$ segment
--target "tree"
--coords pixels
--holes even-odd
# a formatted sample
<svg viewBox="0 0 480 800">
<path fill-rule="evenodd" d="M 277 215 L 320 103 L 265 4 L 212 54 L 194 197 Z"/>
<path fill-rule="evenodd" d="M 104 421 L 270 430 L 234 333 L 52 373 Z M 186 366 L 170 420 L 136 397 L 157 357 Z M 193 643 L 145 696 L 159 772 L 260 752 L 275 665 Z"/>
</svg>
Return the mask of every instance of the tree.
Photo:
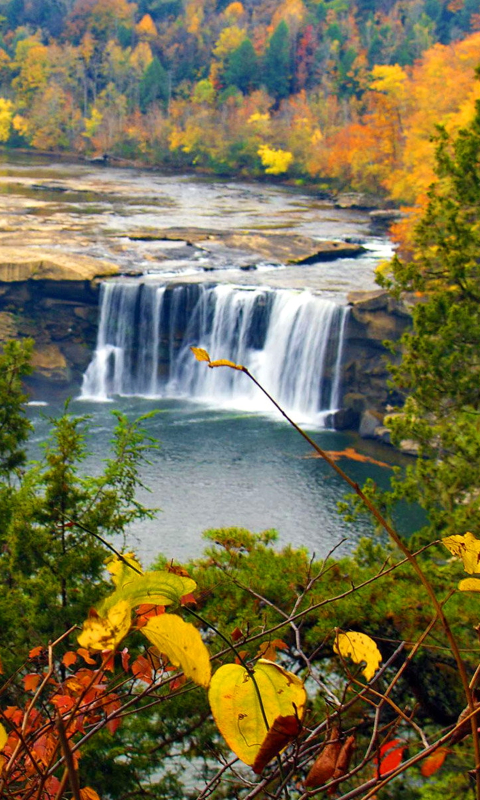
<svg viewBox="0 0 480 800">
<path fill-rule="evenodd" d="M 103 541 L 104 536 L 121 535 L 131 521 L 149 516 L 153 513 L 135 500 L 135 489 L 139 485 L 138 466 L 150 446 L 143 435 L 140 421 L 131 423 L 118 413 L 112 453 L 101 475 L 91 478 L 80 476 L 79 469 L 86 455 L 85 435 L 86 417 L 71 417 L 68 411 L 60 419 L 51 419 L 52 435 L 46 446 L 44 460 L 23 472 L 17 485 L 5 488 L 0 499 L 0 510 L 3 520 L 1 535 L 0 584 L 9 589 L 0 596 L 0 651 L 2 660 L 10 666 L 22 661 L 32 645 L 55 639 L 88 611 L 102 592 L 104 564 L 108 551 Z M 11 413 L 6 424 L 10 436 L 3 448 L 6 452 L 4 473 L 20 462 L 25 454 L 17 448 L 25 439 L 28 423 L 11 404 Z M 12 396 L 21 402 L 21 393 L 12 391 Z"/>
<path fill-rule="evenodd" d="M 139 89 L 139 103 L 141 111 L 145 113 L 150 105 L 157 102 L 165 106 L 168 104 L 170 90 L 169 85 L 169 78 L 168 74 L 157 57 L 154 57 L 146 69 L 140 82 Z"/>
<path fill-rule="evenodd" d="M 291 65 L 289 31 L 287 24 L 282 20 L 276 28 L 269 41 L 265 52 L 263 70 L 263 80 L 265 87 L 270 95 L 278 102 L 287 97 L 290 91 L 291 75 Z"/>
<path fill-rule="evenodd" d="M 437 137 L 436 162 L 437 181 L 429 188 L 427 208 L 415 229 L 413 257 L 409 260 L 393 259 L 391 280 L 382 280 L 396 296 L 406 292 L 418 297 L 413 307 L 413 330 L 402 338 L 402 359 L 400 365 L 393 369 L 394 383 L 408 397 L 400 415 L 388 418 L 395 440 L 409 439 L 415 441 L 420 458 L 407 470 L 405 478 L 397 478 L 390 500 L 402 497 L 417 502 L 427 511 L 429 519 L 429 535 L 460 533 L 478 527 L 480 520 L 480 387 L 478 376 L 480 367 L 480 102 L 477 101 L 475 119 L 453 139 L 441 128 Z"/>
<path fill-rule="evenodd" d="M 227 86 L 231 85 L 236 86 L 243 94 L 248 94 L 258 88 L 260 77 L 259 62 L 254 48 L 250 39 L 246 38 L 227 58 L 227 62 L 224 77 Z"/>
</svg>

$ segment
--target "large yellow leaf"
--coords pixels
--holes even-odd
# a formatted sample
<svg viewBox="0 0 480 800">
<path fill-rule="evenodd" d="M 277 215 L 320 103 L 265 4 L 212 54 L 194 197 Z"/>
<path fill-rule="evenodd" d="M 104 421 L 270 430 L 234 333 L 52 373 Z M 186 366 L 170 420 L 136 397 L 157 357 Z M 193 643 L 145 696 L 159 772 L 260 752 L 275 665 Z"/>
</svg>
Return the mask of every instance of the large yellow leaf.
<svg viewBox="0 0 480 800">
<path fill-rule="evenodd" d="M 134 553 L 129 552 L 124 554 L 122 560 L 117 556 L 113 557 L 106 562 L 106 569 L 110 574 L 117 589 L 123 588 L 126 584 L 131 582 L 138 575 L 143 573 L 140 563 L 136 559 Z"/>
<path fill-rule="evenodd" d="M 458 588 L 462 591 L 471 591 L 480 592 L 480 580 L 476 578 L 468 578 L 460 581 Z"/>
<path fill-rule="evenodd" d="M 180 602 L 181 597 L 193 592 L 196 587 L 196 583 L 193 579 L 170 572 L 161 570 L 157 571 L 146 572 L 142 575 L 135 575 L 131 581 L 116 589 L 114 593 L 105 598 L 97 609 L 100 616 L 105 616 L 106 612 L 120 601 L 124 601 L 128 603 L 131 609 L 143 604 L 160 605 L 165 606 Z"/>
<path fill-rule="evenodd" d="M 362 671 L 367 681 L 371 680 L 379 666 L 382 659 L 380 652 L 375 642 L 368 635 L 358 632 L 351 631 L 347 633 L 338 632 L 336 638 L 334 646 L 334 651 L 345 658 L 350 657 L 354 662 L 359 664 L 366 661 L 366 666 Z"/>
<path fill-rule="evenodd" d="M 464 535 L 455 535 L 441 539 L 442 542 L 452 554 L 461 557 L 463 561 L 465 571 L 472 574 L 480 571 L 480 541 L 472 533 L 468 532 Z"/>
<path fill-rule="evenodd" d="M 129 604 L 125 601 L 120 601 L 110 608 L 105 617 L 100 616 L 96 613 L 90 615 L 84 623 L 82 632 L 78 637 L 78 642 L 81 647 L 99 651 L 108 650 L 114 650 L 119 643 L 129 631 L 131 623 L 131 609 Z"/>
<path fill-rule="evenodd" d="M 209 692 L 209 701 L 216 724 L 232 751 L 248 765 L 253 765 L 270 728 L 278 717 L 296 715 L 301 720 L 306 702 L 306 693 L 302 682 L 298 677 L 272 662 L 260 658 L 253 671 L 253 676 L 241 665 L 233 664 L 221 666 L 212 677 Z M 263 708 L 268 725 L 265 721 L 258 695 L 260 694 Z"/>
<path fill-rule="evenodd" d="M 4 747 L 8 739 L 8 735 L 6 730 L 4 726 L 0 723 L 0 752 Z"/>
<path fill-rule="evenodd" d="M 162 615 L 150 618 L 145 626 L 141 628 L 141 632 L 153 643 L 161 653 L 165 654 L 173 665 L 181 667 L 186 677 L 190 678 L 196 683 L 207 688 L 210 682 L 211 672 L 210 657 L 207 649 L 201 638 L 199 631 L 190 623 L 185 622 L 182 618 L 174 614 L 162 614 Z"/>
</svg>

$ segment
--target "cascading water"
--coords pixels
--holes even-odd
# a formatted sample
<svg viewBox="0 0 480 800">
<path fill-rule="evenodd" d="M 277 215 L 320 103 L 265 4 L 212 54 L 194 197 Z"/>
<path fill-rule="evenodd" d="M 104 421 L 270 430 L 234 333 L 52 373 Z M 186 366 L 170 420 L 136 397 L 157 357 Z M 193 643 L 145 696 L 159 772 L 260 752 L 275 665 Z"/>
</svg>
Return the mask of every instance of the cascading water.
<svg viewBox="0 0 480 800">
<path fill-rule="evenodd" d="M 210 369 L 195 360 L 190 350 L 191 345 L 206 348 L 213 359 L 225 358 L 246 366 L 275 398 L 298 420 L 319 425 L 340 403 L 342 353 L 347 309 L 310 293 L 262 288 L 247 289 L 228 285 L 162 285 L 121 280 L 102 284 L 101 313 L 96 351 L 84 377 L 81 397 L 105 401 L 114 395 L 140 395 L 150 397 L 187 397 L 215 404 L 263 412 L 270 410 L 268 402 L 244 374 L 226 368 Z"/>
</svg>

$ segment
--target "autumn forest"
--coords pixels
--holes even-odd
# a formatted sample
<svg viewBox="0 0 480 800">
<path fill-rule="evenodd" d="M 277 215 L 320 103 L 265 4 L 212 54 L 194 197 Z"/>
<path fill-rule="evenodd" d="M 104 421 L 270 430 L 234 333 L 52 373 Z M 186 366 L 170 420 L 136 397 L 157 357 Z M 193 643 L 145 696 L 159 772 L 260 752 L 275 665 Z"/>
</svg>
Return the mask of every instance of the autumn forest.
<svg viewBox="0 0 480 800">
<path fill-rule="evenodd" d="M 138 0 L 5 0 L 0 3 L 0 141 L 8 146 L 99 157 L 106 155 L 154 167 L 195 168 L 217 174 L 275 178 L 314 185 L 324 190 L 347 188 L 383 195 L 398 203 L 411 204 L 424 194 L 433 177 L 432 131 L 438 122 L 454 133 L 471 120 L 480 90 L 473 75 L 480 58 L 480 17 L 476 0 L 289 0 L 277 3 L 270 0 Z"/>
</svg>

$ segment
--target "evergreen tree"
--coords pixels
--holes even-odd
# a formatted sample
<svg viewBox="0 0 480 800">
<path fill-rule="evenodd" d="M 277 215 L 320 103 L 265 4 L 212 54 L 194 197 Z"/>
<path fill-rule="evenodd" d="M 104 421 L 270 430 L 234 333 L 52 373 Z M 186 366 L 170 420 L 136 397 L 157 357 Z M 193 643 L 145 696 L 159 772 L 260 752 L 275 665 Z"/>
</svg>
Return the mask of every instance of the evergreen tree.
<svg viewBox="0 0 480 800">
<path fill-rule="evenodd" d="M 154 57 L 145 71 L 139 86 L 139 103 L 141 111 L 144 113 L 152 103 L 159 102 L 165 105 L 168 103 L 169 93 L 169 77 L 166 71 L 157 57 Z"/>
<path fill-rule="evenodd" d="M 124 532 L 130 522 L 153 514 L 135 500 L 135 491 L 139 484 L 138 467 L 152 443 L 145 439 L 139 421 L 131 422 L 119 414 L 112 447 L 113 451 L 99 477 L 83 477 L 79 470 L 87 454 L 85 443 L 87 417 L 72 417 L 67 411 L 61 418 L 51 420 L 52 434 L 46 445 L 44 459 L 24 472 L 15 486 L 7 492 L 4 486 L 0 499 L 0 510 L 4 523 L 0 535 L 0 584 L 9 591 L 0 592 L 0 651 L 2 660 L 11 669 L 24 657 L 30 648 L 55 638 L 85 616 L 104 590 L 103 575 L 105 561 L 110 552 L 104 542 Z"/>
<path fill-rule="evenodd" d="M 413 330 L 402 338 L 403 355 L 400 365 L 393 369 L 394 382 L 408 396 L 401 414 L 391 418 L 390 422 L 395 442 L 406 439 L 415 441 L 420 456 L 403 477 L 396 477 L 390 501 L 404 498 L 419 503 L 428 513 L 430 524 L 429 537 L 464 532 L 480 525 L 480 274 L 480 106 L 477 100 L 476 115 L 469 127 L 461 131 L 453 141 L 443 129 L 439 130 L 436 159 L 438 180 L 430 189 L 427 209 L 416 228 L 414 254 L 410 261 L 395 258 L 392 265 L 393 279 L 385 281 L 396 297 L 405 292 L 418 296 L 413 308 Z"/>
<path fill-rule="evenodd" d="M 289 95 L 291 80 L 291 66 L 289 33 L 289 29 L 285 21 L 281 21 L 270 38 L 265 54 L 263 69 L 263 82 L 268 92 L 278 103 Z"/>
<path fill-rule="evenodd" d="M 241 43 L 239 47 L 230 54 L 224 76 L 225 81 L 228 86 L 235 86 L 245 94 L 249 93 L 258 88 L 260 76 L 258 59 L 251 40 L 247 38 Z"/>
</svg>

